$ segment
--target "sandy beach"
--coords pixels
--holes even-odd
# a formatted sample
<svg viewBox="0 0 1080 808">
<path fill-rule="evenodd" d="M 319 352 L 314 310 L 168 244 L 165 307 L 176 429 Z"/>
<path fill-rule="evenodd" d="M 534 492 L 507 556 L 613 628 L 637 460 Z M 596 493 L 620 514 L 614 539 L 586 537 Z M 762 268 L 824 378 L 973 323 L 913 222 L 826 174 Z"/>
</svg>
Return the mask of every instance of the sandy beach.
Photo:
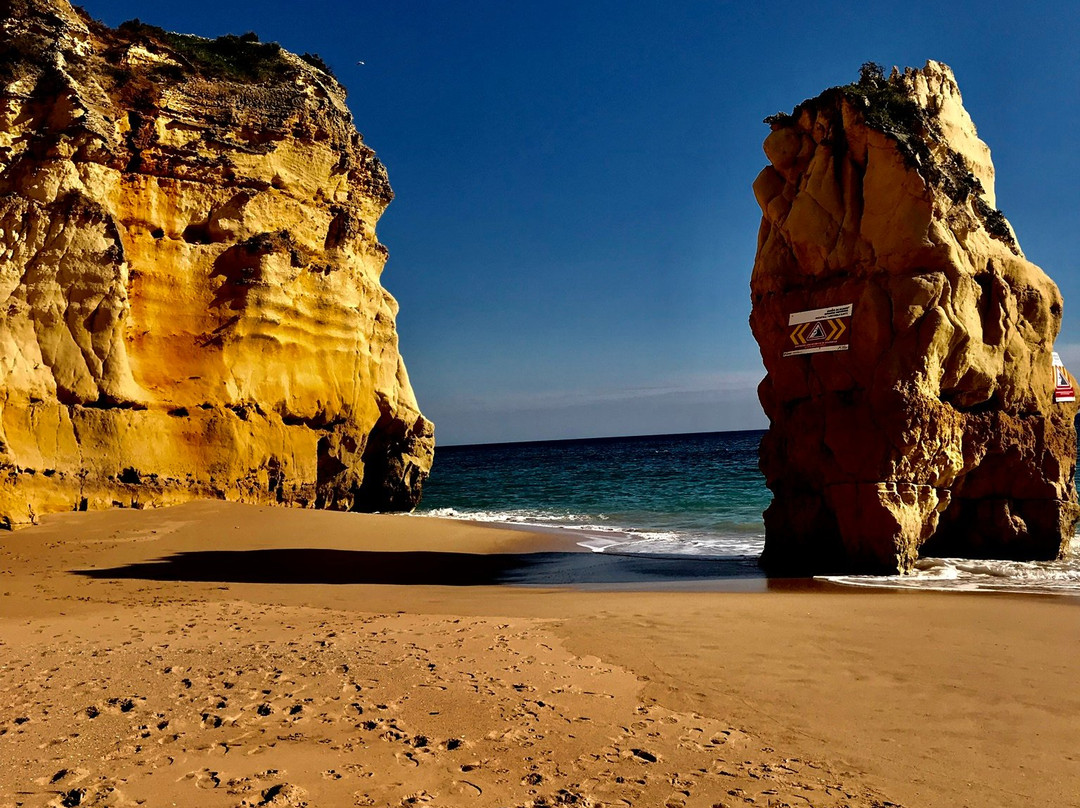
<svg viewBox="0 0 1080 808">
<path fill-rule="evenodd" d="M 55 515 L 38 526 L 0 537 L 0 805 L 346 806 L 351 805 L 601 806 L 1064 806 L 1080 804 L 1080 688 L 1076 676 L 1080 604 L 1062 598 L 849 590 L 803 582 L 768 583 L 716 569 L 711 574 L 578 552 L 564 537 L 427 518 L 355 515 L 199 502 L 167 509 Z"/>
</svg>

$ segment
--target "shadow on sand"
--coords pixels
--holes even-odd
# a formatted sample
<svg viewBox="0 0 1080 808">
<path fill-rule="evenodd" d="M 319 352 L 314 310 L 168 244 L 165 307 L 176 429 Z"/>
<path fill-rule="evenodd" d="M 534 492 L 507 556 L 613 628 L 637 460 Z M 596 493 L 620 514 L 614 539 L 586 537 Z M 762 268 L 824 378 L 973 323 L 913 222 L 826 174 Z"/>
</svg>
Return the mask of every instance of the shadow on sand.
<svg viewBox="0 0 1080 808">
<path fill-rule="evenodd" d="M 687 558 L 636 556 L 575 552 L 544 552 L 520 554 L 475 554 L 440 552 L 379 552 L 324 549 L 264 549 L 239 551 L 199 551 L 179 553 L 166 558 L 107 569 L 77 570 L 76 574 L 97 579 L 132 579 L 166 581 L 284 584 L 365 584 L 464 586 L 495 585 L 540 586 L 579 586 L 690 585 L 696 589 L 701 584 L 729 582 L 739 580 L 765 582 L 755 557 L 718 558 L 698 557 Z"/>
</svg>

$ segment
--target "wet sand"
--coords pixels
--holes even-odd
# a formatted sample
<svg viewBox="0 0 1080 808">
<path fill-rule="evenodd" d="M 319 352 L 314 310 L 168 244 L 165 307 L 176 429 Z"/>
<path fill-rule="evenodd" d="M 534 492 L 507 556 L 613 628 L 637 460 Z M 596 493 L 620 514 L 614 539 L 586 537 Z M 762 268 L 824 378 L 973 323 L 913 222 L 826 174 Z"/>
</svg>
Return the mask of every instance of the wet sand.
<svg viewBox="0 0 1080 808">
<path fill-rule="evenodd" d="M 38 527 L 0 536 L 0 805 L 386 805 L 957 806 L 1080 805 L 1079 604 L 1056 598 L 851 590 L 802 582 L 766 582 L 746 565 L 623 559 L 576 551 L 562 536 L 420 518 L 322 513 L 204 502 L 164 510 L 55 515 Z"/>
</svg>

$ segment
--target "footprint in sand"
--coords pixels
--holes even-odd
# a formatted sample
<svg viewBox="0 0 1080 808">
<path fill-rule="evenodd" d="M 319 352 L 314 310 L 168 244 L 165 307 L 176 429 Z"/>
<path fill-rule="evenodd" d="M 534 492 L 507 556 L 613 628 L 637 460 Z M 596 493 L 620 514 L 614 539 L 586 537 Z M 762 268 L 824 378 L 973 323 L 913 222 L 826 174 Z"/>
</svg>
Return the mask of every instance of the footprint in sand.
<svg viewBox="0 0 1080 808">
<path fill-rule="evenodd" d="M 410 765 L 417 768 L 420 764 L 419 760 L 413 752 L 409 751 L 407 752 L 400 752 L 395 754 L 395 758 L 400 765 Z"/>
<path fill-rule="evenodd" d="M 630 750 L 630 754 L 635 758 L 646 763 L 656 763 L 658 758 L 652 753 L 643 749 L 634 748 Z"/>
<path fill-rule="evenodd" d="M 452 793 L 469 797 L 477 797 L 483 794 L 483 789 L 479 786 L 469 781 L 462 780 L 452 782 L 451 787 Z"/>
<path fill-rule="evenodd" d="M 73 786 L 89 776 L 89 771 L 81 768 L 62 768 L 50 776 L 34 779 L 36 784 L 44 786 Z"/>
<path fill-rule="evenodd" d="M 207 790 L 218 788 L 221 784 L 221 780 L 218 772 L 206 769 L 196 772 L 192 772 L 186 775 L 184 779 L 194 779 L 196 788 Z"/>
</svg>

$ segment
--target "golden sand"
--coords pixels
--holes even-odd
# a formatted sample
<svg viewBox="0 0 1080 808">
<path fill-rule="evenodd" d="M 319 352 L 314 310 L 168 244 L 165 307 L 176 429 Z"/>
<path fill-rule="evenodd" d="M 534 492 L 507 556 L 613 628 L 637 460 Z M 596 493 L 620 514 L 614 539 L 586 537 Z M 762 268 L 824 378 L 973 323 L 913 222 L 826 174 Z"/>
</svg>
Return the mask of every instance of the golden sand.
<svg viewBox="0 0 1080 808">
<path fill-rule="evenodd" d="M 910 806 L 1077 806 L 1080 792 L 1080 687 L 1075 676 L 1080 608 L 1064 599 L 784 587 L 763 593 L 588 590 L 497 584 L 503 571 L 565 557 L 562 537 L 431 519 L 327 513 L 201 502 L 161 510 L 59 515 L 34 528 L 0 536 L 0 805 L 350 806 L 357 805 Z M 464 586 L 450 583 L 470 566 L 483 570 Z"/>
</svg>

